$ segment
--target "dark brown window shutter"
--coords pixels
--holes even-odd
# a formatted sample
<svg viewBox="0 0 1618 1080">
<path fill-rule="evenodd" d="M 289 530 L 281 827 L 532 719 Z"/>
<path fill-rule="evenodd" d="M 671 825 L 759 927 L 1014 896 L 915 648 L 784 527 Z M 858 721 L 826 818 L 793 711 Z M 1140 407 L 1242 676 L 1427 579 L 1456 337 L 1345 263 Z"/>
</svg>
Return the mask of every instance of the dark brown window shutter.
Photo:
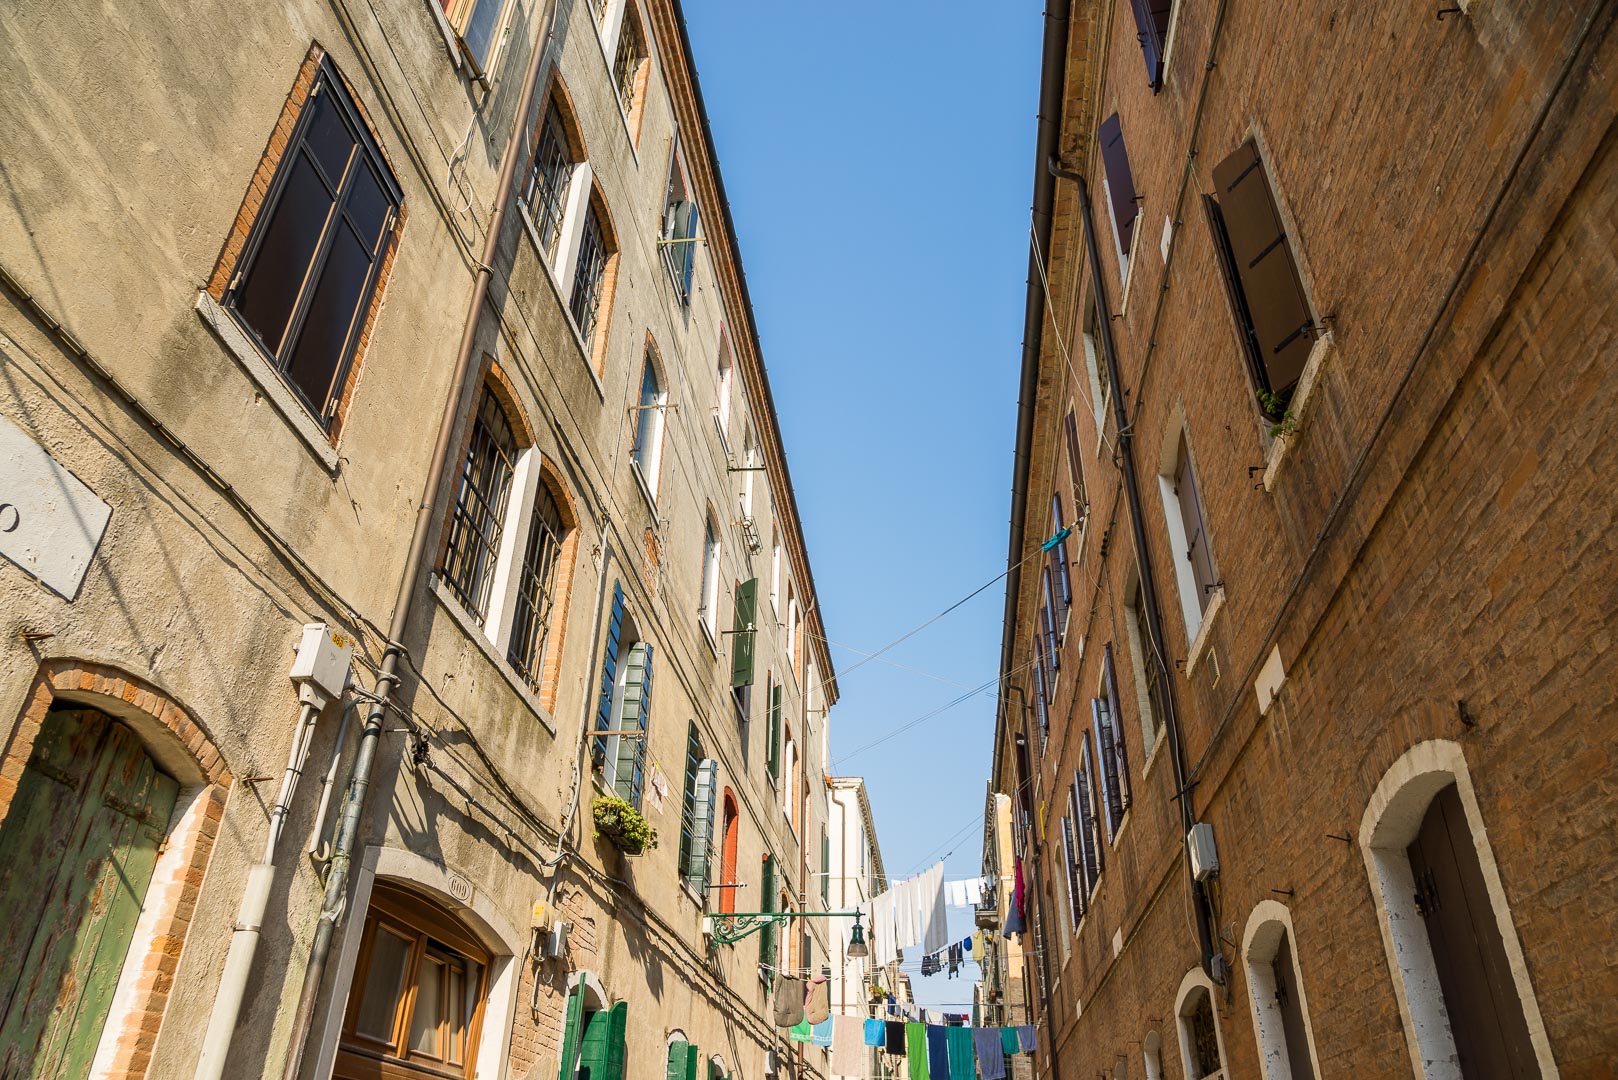
<svg viewBox="0 0 1618 1080">
<path fill-rule="evenodd" d="M 1179 458 L 1175 476 L 1175 491 L 1178 498 L 1187 546 L 1186 556 L 1191 566 L 1198 596 L 1199 610 L 1205 611 L 1210 601 L 1216 581 L 1211 561 L 1206 525 L 1194 466 L 1183 432 L 1180 438 L 1178 453 Z"/>
<path fill-rule="evenodd" d="M 1075 411 L 1070 408 L 1064 420 L 1070 478 L 1074 495 L 1075 522 L 1079 521 L 1084 515 L 1087 503 L 1087 498 L 1084 484 Z"/>
<path fill-rule="evenodd" d="M 1213 177 L 1234 270 L 1243 293 L 1267 386 L 1260 387 L 1284 399 L 1295 388 L 1311 349 L 1314 325 L 1288 238 L 1284 230 L 1268 178 L 1254 142 L 1250 140 L 1213 169 Z"/>
<path fill-rule="evenodd" d="M 1150 85 L 1154 92 L 1161 89 L 1170 14 L 1172 10 L 1172 0 L 1131 0 L 1132 7 Z"/>
<path fill-rule="evenodd" d="M 1114 112 L 1099 128 L 1099 137 L 1105 174 L 1114 218 L 1118 231 L 1121 246 L 1125 255 L 1129 254 L 1138 209 L 1136 195 L 1118 114 Z"/>
<path fill-rule="evenodd" d="M 1103 661 L 1105 684 L 1108 698 L 1109 714 L 1113 729 L 1113 742 L 1116 765 L 1118 793 L 1121 809 L 1128 810 L 1132 802 L 1127 749 L 1122 718 L 1122 698 L 1118 686 L 1114 648 L 1111 642 L 1104 647 Z"/>
</svg>

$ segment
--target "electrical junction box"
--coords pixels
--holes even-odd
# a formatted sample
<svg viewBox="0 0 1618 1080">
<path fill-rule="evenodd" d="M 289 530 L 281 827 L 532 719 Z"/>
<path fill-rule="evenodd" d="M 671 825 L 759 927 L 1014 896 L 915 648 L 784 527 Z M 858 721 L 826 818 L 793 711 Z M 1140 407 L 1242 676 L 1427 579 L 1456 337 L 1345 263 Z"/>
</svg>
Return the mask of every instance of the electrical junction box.
<svg viewBox="0 0 1618 1080">
<path fill-rule="evenodd" d="M 768 1076 L 775 1076 L 779 1071 L 779 1057 L 776 1051 L 767 1049 L 765 1057 L 764 1073 Z"/>
<path fill-rule="evenodd" d="M 569 926 L 567 922 L 558 920 L 552 927 L 546 941 L 544 954 L 546 959 L 563 959 L 565 955 Z"/>
<path fill-rule="evenodd" d="M 331 700 L 341 697 L 348 685 L 355 642 L 351 637 L 321 622 L 304 625 L 302 637 L 297 648 L 297 655 L 289 677 L 298 684 L 300 702 L 322 708 Z"/>
<path fill-rule="evenodd" d="M 548 909 L 545 901 L 539 901 L 533 904 L 531 920 L 531 929 L 544 932 L 548 930 L 548 924 L 547 919 Z"/>
<path fill-rule="evenodd" d="M 1193 876 L 1199 882 L 1205 881 L 1218 874 L 1219 866 L 1212 826 L 1204 822 L 1195 824 L 1187 835 L 1186 840 Z"/>
</svg>

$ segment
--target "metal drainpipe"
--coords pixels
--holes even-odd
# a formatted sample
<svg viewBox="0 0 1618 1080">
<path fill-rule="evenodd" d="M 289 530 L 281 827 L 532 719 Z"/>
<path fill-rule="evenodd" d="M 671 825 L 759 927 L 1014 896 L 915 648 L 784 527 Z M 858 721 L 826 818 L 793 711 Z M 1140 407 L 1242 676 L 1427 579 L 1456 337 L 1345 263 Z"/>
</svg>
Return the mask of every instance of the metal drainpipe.
<svg viewBox="0 0 1618 1080">
<path fill-rule="evenodd" d="M 509 204 L 522 138 L 554 28 L 555 8 L 553 4 L 550 23 L 538 37 L 524 80 L 502 163 L 490 219 L 426 481 L 418 505 L 410 544 L 397 593 L 385 651 L 375 686 L 376 696 L 362 729 L 349 788 L 345 794 L 338 835 L 293 1024 L 282 1078 L 295 1080 L 299 1074 L 336 928 L 346 906 L 349 871 L 359 834 L 378 743 L 392 693 L 401 680 L 399 670 L 413 602 L 417 594 L 437 496 L 442 481 L 487 290 Z"/>
<path fill-rule="evenodd" d="M 1186 762 L 1178 725 L 1176 692 L 1162 649 L 1164 638 L 1156 580 L 1149 557 L 1138 479 L 1133 458 L 1134 435 L 1126 415 L 1123 389 L 1111 328 L 1111 316 L 1104 287 L 1101 261 L 1088 185 L 1082 176 L 1065 172 L 1060 174 L 1077 182 L 1097 314 L 1097 329 L 1111 385 L 1119 390 L 1110 396 L 1118 434 L 1118 454 L 1130 511 L 1130 523 L 1136 553 L 1148 629 L 1154 644 L 1149 661 L 1159 666 L 1159 685 L 1164 688 L 1165 732 L 1169 742 L 1183 835 L 1189 833 L 1196 820 L 1186 782 Z M 1214 979 L 1212 963 L 1215 954 L 1208 900 L 1201 883 L 1191 876 L 1190 882 L 1203 971 Z M 1058 174 L 1053 161 L 1049 167 L 1053 175 Z M 1223 983 L 1223 973 L 1214 981 Z"/>
</svg>

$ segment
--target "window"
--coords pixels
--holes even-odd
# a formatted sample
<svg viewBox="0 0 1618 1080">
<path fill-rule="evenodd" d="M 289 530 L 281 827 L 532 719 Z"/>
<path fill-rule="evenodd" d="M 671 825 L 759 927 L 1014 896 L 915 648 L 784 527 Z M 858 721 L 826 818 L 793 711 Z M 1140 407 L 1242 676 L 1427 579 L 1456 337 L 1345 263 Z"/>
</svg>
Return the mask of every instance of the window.
<svg viewBox="0 0 1618 1080">
<path fill-rule="evenodd" d="M 1196 984 L 1185 993 L 1177 1011 L 1177 1017 L 1185 1075 L 1191 1080 L 1205 1080 L 1210 1077 L 1223 1079 L 1221 1040 L 1213 1010 L 1209 985 Z"/>
<path fill-rule="evenodd" d="M 1126 629 L 1129 639 L 1138 700 L 1140 704 L 1140 724 L 1143 742 L 1143 753 L 1150 754 L 1155 746 L 1166 715 L 1162 694 L 1163 690 L 1158 662 L 1149 646 L 1149 626 L 1145 620 L 1141 588 L 1138 579 L 1130 586 L 1125 611 Z"/>
<path fill-rule="evenodd" d="M 1064 421 L 1065 440 L 1075 529 L 1081 528 L 1089 507 L 1083 475 L 1075 409 L 1069 408 Z M 1063 520 L 1060 492 L 1054 492 L 1053 497 L 1053 506 L 1056 529 L 1059 533 Z M 1062 563 L 1063 567 L 1067 568 L 1064 549 Z M 1070 586 L 1066 590 L 1070 596 Z"/>
<path fill-rule="evenodd" d="M 639 404 L 636 410 L 631 460 L 652 499 L 656 499 L 663 438 L 664 412 L 667 398 L 653 350 L 649 346 L 643 362 L 643 374 Z"/>
<path fill-rule="evenodd" d="M 659 241 L 667 268 L 675 284 L 682 304 L 690 303 L 700 224 L 700 214 L 691 185 L 681 140 L 676 136 L 671 153 L 662 226 Z"/>
<path fill-rule="evenodd" d="M 684 788 L 682 802 L 680 846 L 680 872 L 693 889 L 702 895 L 707 884 L 715 811 L 717 776 L 717 762 L 704 757 L 697 727 L 694 722 L 689 725 Z"/>
<path fill-rule="evenodd" d="M 370 309 L 373 305 L 387 246 L 402 202 L 402 193 L 334 68 L 322 62 L 277 169 L 223 300 L 257 341 L 293 391 L 328 432 L 332 430 Z"/>
<path fill-rule="evenodd" d="M 784 777 L 782 806 L 787 822 L 795 835 L 798 831 L 797 813 L 798 807 L 798 757 L 790 726 L 785 726 L 783 732 Z"/>
<path fill-rule="evenodd" d="M 749 718 L 751 691 L 754 680 L 754 665 L 757 645 L 756 608 L 757 578 L 735 584 L 735 601 L 731 639 L 732 658 L 731 683 L 739 723 L 745 724 Z"/>
<path fill-rule="evenodd" d="M 1112 644 L 1108 643 L 1104 648 L 1102 696 L 1092 699 L 1092 711 L 1099 759 L 1097 777 L 1100 786 L 1102 807 L 1109 836 L 1115 838 L 1131 802 L 1127 754 L 1121 722 L 1121 697 L 1118 690 Z"/>
<path fill-rule="evenodd" d="M 1150 86 L 1155 93 L 1162 87 L 1174 0 L 1130 0 Z"/>
<path fill-rule="evenodd" d="M 1061 664 L 1062 618 L 1058 611 L 1059 594 L 1054 583 L 1053 568 L 1048 561 L 1042 572 L 1042 588 L 1044 600 L 1041 606 L 1041 617 L 1047 641 L 1048 661 L 1053 672 L 1059 670 Z"/>
<path fill-rule="evenodd" d="M 672 1038 L 669 1044 L 667 1059 L 666 1080 L 699 1080 L 698 1072 L 699 1054 L 698 1048 L 685 1040 L 683 1032 L 677 1032 L 678 1038 Z"/>
<path fill-rule="evenodd" d="M 571 149 L 559 107 L 554 99 L 548 106 L 541 126 L 537 149 L 521 196 L 532 218 L 543 257 L 554 269 L 562 238 L 570 188 L 577 165 Z"/>
<path fill-rule="evenodd" d="M 621 110 L 631 125 L 632 142 L 638 131 L 641 74 L 647 60 L 647 52 L 636 0 L 627 0 L 619 33 L 613 68 L 613 80 Z"/>
<path fill-rule="evenodd" d="M 1302 284 L 1293 247 L 1281 217 L 1274 191 L 1255 142 L 1250 139 L 1213 169 L 1214 194 L 1204 196 L 1203 201 L 1248 372 L 1262 411 L 1273 419 L 1280 420 L 1302 374 L 1317 326 Z"/>
<path fill-rule="evenodd" d="M 602 772 L 602 780 L 614 794 L 639 807 L 643 798 L 647 742 L 653 696 L 654 651 L 651 643 L 637 640 L 639 634 L 628 611 L 621 583 L 615 582 L 604 647 L 601 687 L 592 746 L 592 760 Z"/>
<path fill-rule="evenodd" d="M 720 340 L 717 365 L 715 420 L 722 439 L 728 448 L 728 430 L 730 419 L 732 391 L 733 359 L 728 334 L 722 325 L 720 332 Z"/>
<path fill-rule="evenodd" d="M 1033 645 L 1034 659 L 1034 682 L 1033 695 L 1041 750 L 1043 754 L 1047 743 L 1049 730 L 1049 703 L 1053 690 L 1046 671 L 1045 638 L 1042 633 L 1036 632 Z"/>
<path fill-rule="evenodd" d="M 1099 135 L 1103 165 L 1103 184 L 1113 229 L 1121 281 L 1128 279 L 1133 236 L 1140 209 L 1118 114 L 1114 113 L 1100 126 Z"/>
<path fill-rule="evenodd" d="M 717 891 L 717 911 L 724 913 L 734 913 L 737 908 L 736 896 L 738 879 L 739 816 L 737 801 L 732 791 L 727 788 L 723 794 L 722 840 L 719 883 Z"/>
<path fill-rule="evenodd" d="M 1076 928 L 1086 912 L 1088 897 L 1084 884 L 1080 859 L 1082 855 L 1076 828 L 1074 813 L 1077 804 L 1070 789 L 1068 802 L 1069 812 L 1060 818 L 1064 863 L 1066 871 L 1064 880 L 1069 902 L 1069 913 L 1072 925 Z"/>
<path fill-rule="evenodd" d="M 776 910 L 775 860 L 772 855 L 766 854 L 763 859 L 761 879 L 760 911 L 768 913 Z M 771 921 L 759 931 L 759 964 L 771 968 L 776 962 L 776 945 L 775 922 Z"/>
<path fill-rule="evenodd" d="M 1243 947 L 1250 1000 L 1261 1066 L 1266 1080 L 1315 1080 L 1314 1057 L 1299 969 L 1291 944 L 1290 915 L 1282 904 L 1262 900 L 1249 920 Z"/>
<path fill-rule="evenodd" d="M 475 1037 L 486 993 L 489 956 L 473 936 L 445 912 L 421 898 L 380 881 L 374 886 L 365 922 L 337 1060 L 339 1075 L 386 1075 L 410 1079 L 473 1074 L 475 1067 Z"/>
<path fill-rule="evenodd" d="M 551 626 L 563 539 L 567 532 L 560 511 L 548 486 L 542 481 L 536 493 L 520 575 L 507 659 L 532 690 L 539 691 L 548 633 Z"/>
<path fill-rule="evenodd" d="M 787 603 L 786 648 L 789 665 L 795 676 L 797 675 L 797 664 L 798 644 L 797 637 L 799 621 L 798 617 L 797 604 L 792 583 L 788 581 L 787 586 Z"/>
<path fill-rule="evenodd" d="M 606 268 L 611 255 L 598 209 L 592 200 L 584 209 L 569 305 L 569 309 L 588 353 L 593 353 L 595 340 L 605 287 Z"/>
<path fill-rule="evenodd" d="M 782 547 L 780 539 L 780 526 L 778 521 L 772 521 L 771 581 L 770 598 L 772 610 L 779 614 L 780 608 L 779 601 L 782 558 Z"/>
<path fill-rule="evenodd" d="M 567 998 L 561 1054 L 562 1065 L 560 1073 L 561 1080 L 624 1080 L 628 1001 L 619 1001 L 609 1006 L 600 998 L 596 988 L 581 975 Z"/>
<path fill-rule="evenodd" d="M 767 673 L 766 686 L 768 707 L 767 740 L 767 772 L 773 784 L 779 780 L 781 759 L 781 743 L 783 728 L 783 687 Z"/>
<path fill-rule="evenodd" d="M 826 826 L 822 824 L 821 833 L 820 871 L 822 904 L 825 909 L 830 910 L 830 838 Z"/>
<path fill-rule="evenodd" d="M 698 612 L 701 623 L 711 641 L 715 637 L 718 601 L 719 565 L 721 543 L 717 524 L 710 509 L 705 518 L 700 607 Z"/>
<path fill-rule="evenodd" d="M 443 0 L 446 17 L 457 33 L 462 53 L 472 66 L 474 76 L 486 83 L 487 75 L 499 43 L 505 0 Z"/>
<path fill-rule="evenodd" d="M 1165 515 L 1172 547 L 1188 642 L 1195 641 L 1214 592 L 1219 586 L 1212 563 L 1206 520 L 1196 471 L 1183 428 L 1177 442 L 1171 473 L 1159 479 L 1165 506 Z"/>
<path fill-rule="evenodd" d="M 1105 866 L 1105 845 L 1102 820 L 1105 809 L 1105 794 L 1100 789 L 1100 780 L 1090 732 L 1087 728 L 1080 731 L 1080 762 L 1074 785 L 1077 801 L 1076 821 L 1081 834 L 1081 847 L 1085 853 L 1087 870 L 1086 887 L 1092 890 Z"/>
<path fill-rule="evenodd" d="M 444 582 L 473 618 L 481 623 L 487 614 L 518 451 L 516 438 L 504 408 L 491 388 L 484 386 L 464 458 L 461 480 L 452 511 L 443 574 Z"/>
</svg>

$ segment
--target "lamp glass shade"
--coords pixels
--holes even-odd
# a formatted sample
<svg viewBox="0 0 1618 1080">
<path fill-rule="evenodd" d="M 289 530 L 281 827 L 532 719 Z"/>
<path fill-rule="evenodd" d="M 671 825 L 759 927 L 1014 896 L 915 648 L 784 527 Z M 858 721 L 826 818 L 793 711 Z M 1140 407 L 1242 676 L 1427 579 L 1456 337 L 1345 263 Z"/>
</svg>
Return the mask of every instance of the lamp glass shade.
<svg viewBox="0 0 1618 1080">
<path fill-rule="evenodd" d="M 863 958 L 869 956 L 869 950 L 866 944 L 863 928 L 857 920 L 851 932 L 849 943 L 845 955 L 850 958 Z"/>
</svg>

